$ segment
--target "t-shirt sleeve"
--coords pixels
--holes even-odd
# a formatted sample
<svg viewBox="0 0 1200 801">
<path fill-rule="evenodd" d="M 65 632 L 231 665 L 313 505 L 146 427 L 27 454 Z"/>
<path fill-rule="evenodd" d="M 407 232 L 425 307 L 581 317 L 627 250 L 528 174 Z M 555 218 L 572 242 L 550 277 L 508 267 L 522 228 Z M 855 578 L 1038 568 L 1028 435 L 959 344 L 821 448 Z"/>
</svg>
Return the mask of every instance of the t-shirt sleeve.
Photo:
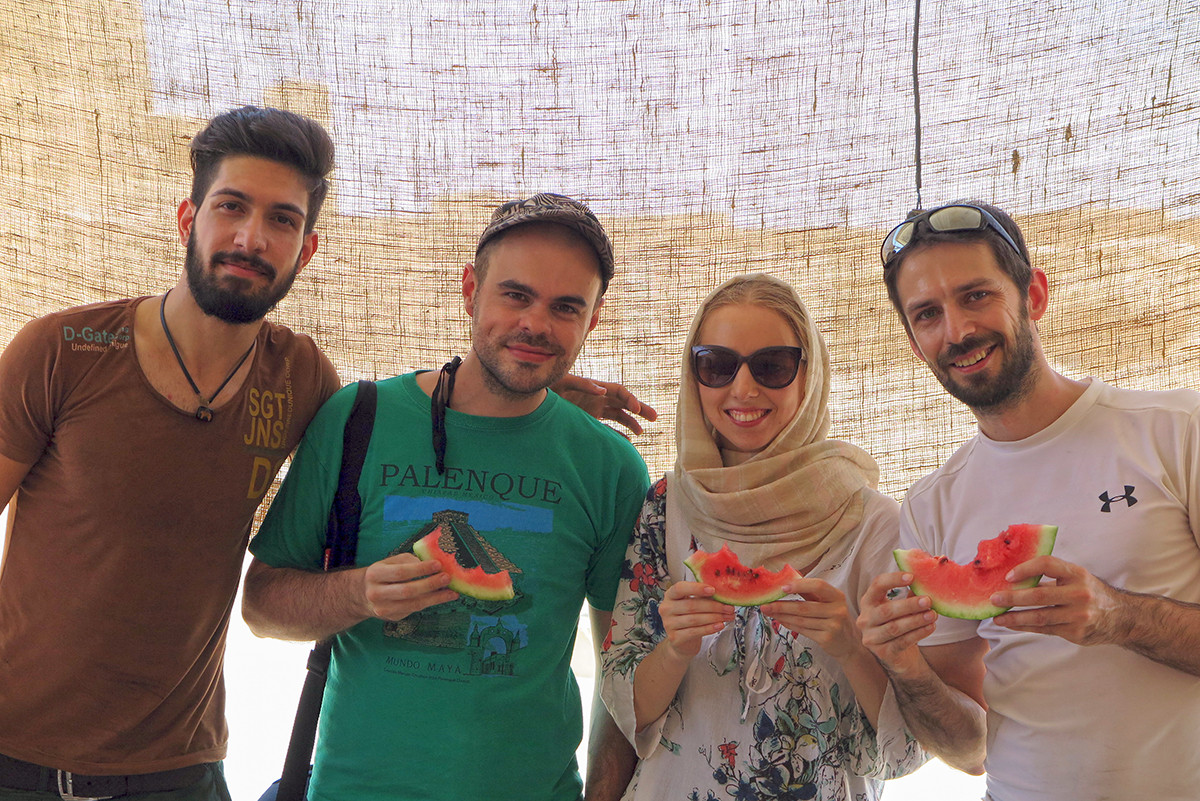
<svg viewBox="0 0 1200 801">
<path fill-rule="evenodd" d="M 343 385 L 336 368 L 327 356 L 314 344 L 317 357 L 317 367 L 319 374 L 319 383 L 322 400 L 326 401 L 336 393 Z"/>
<path fill-rule="evenodd" d="M 333 396 L 321 409 L 310 424 L 292 460 L 287 473 L 258 533 L 250 542 L 250 550 L 257 559 L 271 566 L 319 570 L 323 564 L 326 527 L 341 464 L 343 431 L 356 391 L 356 385 L 352 385 Z"/>
<path fill-rule="evenodd" d="M 587 585 L 587 598 L 590 605 L 598 610 L 612 611 L 615 600 L 617 587 L 620 577 L 621 566 L 649 486 L 649 477 L 644 462 L 633 447 L 623 440 L 622 444 L 625 448 L 622 470 L 612 517 L 613 525 L 605 534 L 589 566 Z"/>
<path fill-rule="evenodd" d="M 864 488 L 861 492 L 864 498 L 863 515 L 859 525 L 858 536 L 852 568 L 846 574 L 845 585 L 840 588 L 846 593 L 848 605 L 855 616 L 860 610 L 860 600 L 872 581 L 878 576 L 898 569 L 892 551 L 899 547 L 899 526 L 900 506 L 894 499 L 876 491 Z"/>
<path fill-rule="evenodd" d="M 55 366 L 59 350 L 60 339 L 54 335 L 53 323 L 45 317 L 26 323 L 0 355 L 0 454 L 17 462 L 31 464 L 39 459 L 49 443 L 54 432 L 55 384 Z"/>
<path fill-rule="evenodd" d="M 902 507 L 900 523 L 900 548 L 919 548 L 933 555 L 946 553 L 945 545 L 937 539 L 933 533 L 920 527 L 914 517 L 911 505 L 906 501 Z M 923 646 L 931 646 L 963 641 L 977 635 L 978 621 L 954 619 L 939 615 L 934 632 L 919 643 Z"/>
</svg>

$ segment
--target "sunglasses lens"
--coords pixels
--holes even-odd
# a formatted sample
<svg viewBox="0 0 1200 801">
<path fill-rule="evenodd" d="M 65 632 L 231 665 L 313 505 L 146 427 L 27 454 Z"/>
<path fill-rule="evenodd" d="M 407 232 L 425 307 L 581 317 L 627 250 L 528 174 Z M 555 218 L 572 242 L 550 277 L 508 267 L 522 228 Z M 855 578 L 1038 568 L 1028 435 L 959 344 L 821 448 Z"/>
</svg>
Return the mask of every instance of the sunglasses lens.
<svg viewBox="0 0 1200 801">
<path fill-rule="evenodd" d="M 696 380 L 702 385 L 712 388 L 722 387 L 732 382 L 743 361 L 748 365 L 752 378 L 763 387 L 777 389 L 787 386 L 794 380 L 803 357 L 803 352 L 800 348 L 784 346 L 764 348 L 744 358 L 733 350 L 717 346 L 694 346 L 693 351 L 693 363 Z"/>
<path fill-rule="evenodd" d="M 979 209 L 968 206 L 948 206 L 931 213 L 928 219 L 931 228 L 940 232 L 958 231 L 978 229 L 984 227 L 983 217 Z"/>
<path fill-rule="evenodd" d="M 800 361 L 800 350 L 780 347 L 764 349 L 756 353 L 747 360 L 753 377 L 761 385 L 768 388 L 776 389 L 784 387 L 791 383 L 796 377 Z"/>
<path fill-rule="evenodd" d="M 885 240 L 881 250 L 881 256 L 885 265 L 912 240 L 915 224 L 911 222 L 905 222 L 895 228 Z"/>
<path fill-rule="evenodd" d="M 697 347 L 693 352 L 695 375 L 698 382 L 709 387 L 720 387 L 729 383 L 733 378 L 740 364 L 737 355 L 733 352 L 726 349 L 706 348 Z"/>
</svg>

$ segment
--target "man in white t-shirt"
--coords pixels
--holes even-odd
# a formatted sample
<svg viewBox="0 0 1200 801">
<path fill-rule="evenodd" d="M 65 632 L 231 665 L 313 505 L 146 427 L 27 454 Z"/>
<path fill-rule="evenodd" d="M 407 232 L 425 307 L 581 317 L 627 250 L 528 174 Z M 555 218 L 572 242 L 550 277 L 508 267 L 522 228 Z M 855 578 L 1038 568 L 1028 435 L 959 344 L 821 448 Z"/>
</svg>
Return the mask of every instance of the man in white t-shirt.
<svg viewBox="0 0 1200 801">
<path fill-rule="evenodd" d="M 938 470 L 916 483 L 906 496 L 901 525 L 902 544 L 965 563 L 974 558 L 977 543 L 1015 522 L 1058 525 L 1054 555 L 1035 558 L 1012 570 L 1010 580 L 1044 575 L 1036 588 L 996 593 L 991 602 L 1014 610 L 983 622 L 938 618 L 927 597 L 895 592 L 912 581 L 909 572 L 878 576 L 864 597 L 859 622 L 865 642 L 887 670 L 907 723 L 924 745 L 951 765 L 972 773 L 987 771 L 988 800 L 1088 801 L 1129 798 L 1181 801 L 1200 798 L 1200 523 L 1200 395 L 1192 391 L 1144 392 L 1115 389 L 1095 379 L 1073 380 L 1053 371 L 1044 354 L 1036 325 L 1048 308 L 1048 283 L 1045 273 L 1031 266 L 1022 234 L 1007 213 L 983 204 L 956 204 L 913 215 L 889 234 L 882 251 L 889 296 L 905 326 L 912 349 L 949 393 L 972 409 L 980 430 Z"/>
</svg>

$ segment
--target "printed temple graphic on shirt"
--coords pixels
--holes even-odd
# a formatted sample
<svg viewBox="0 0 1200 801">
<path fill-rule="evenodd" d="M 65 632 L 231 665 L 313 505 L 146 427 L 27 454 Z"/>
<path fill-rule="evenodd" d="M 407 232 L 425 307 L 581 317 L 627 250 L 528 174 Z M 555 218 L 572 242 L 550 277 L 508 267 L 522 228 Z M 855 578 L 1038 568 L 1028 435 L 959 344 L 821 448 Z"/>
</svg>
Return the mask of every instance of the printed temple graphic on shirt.
<svg viewBox="0 0 1200 801">
<path fill-rule="evenodd" d="M 523 588 L 522 570 L 471 522 L 472 518 L 491 533 L 521 536 L 520 531 L 550 531 L 551 515 L 540 508 L 478 502 L 463 504 L 471 510 L 440 509 L 415 528 L 408 514 L 430 503 L 445 505 L 445 499 L 390 497 L 385 504 L 384 529 L 397 528 L 413 531 L 391 554 L 410 553 L 417 541 L 433 532 L 438 532 L 438 545 L 466 568 L 480 566 L 488 573 L 508 570 L 513 577 L 515 597 L 504 601 L 482 601 L 462 595 L 458 601 L 425 609 L 399 621 L 382 623 L 385 635 L 413 645 L 458 651 L 460 657 L 431 660 L 393 656 L 388 659 L 388 670 L 425 674 L 506 676 L 518 676 L 518 653 L 528 645 L 528 627 L 521 619 L 533 600 Z"/>
</svg>

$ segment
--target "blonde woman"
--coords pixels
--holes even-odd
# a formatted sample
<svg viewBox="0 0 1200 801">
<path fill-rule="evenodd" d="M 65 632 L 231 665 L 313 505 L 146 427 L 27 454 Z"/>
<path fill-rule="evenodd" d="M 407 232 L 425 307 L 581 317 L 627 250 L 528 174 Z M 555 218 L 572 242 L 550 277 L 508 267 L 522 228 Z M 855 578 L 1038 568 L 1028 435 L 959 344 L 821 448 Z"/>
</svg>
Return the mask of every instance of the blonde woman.
<svg viewBox="0 0 1200 801">
<path fill-rule="evenodd" d="M 855 622 L 858 598 L 876 574 L 895 569 L 891 557 L 898 530 L 898 504 L 873 489 L 879 470 L 869 455 L 850 444 L 828 439 L 829 356 L 823 340 L 792 286 L 764 274 L 732 278 L 711 294 L 698 311 L 686 341 L 678 406 L 676 466 L 649 493 L 627 554 L 611 632 L 603 651 L 601 691 L 618 724 L 634 744 L 641 761 L 623 798 L 659 801 L 726 799 L 875 799 L 884 780 L 914 771 L 927 758 L 905 729 L 881 667 L 862 645 Z M 758 607 L 735 608 L 712 600 L 713 588 L 694 581 L 682 562 L 697 548 L 712 552 L 727 544 L 745 564 L 777 569 L 788 563 L 801 573 L 784 600 Z"/>
</svg>

